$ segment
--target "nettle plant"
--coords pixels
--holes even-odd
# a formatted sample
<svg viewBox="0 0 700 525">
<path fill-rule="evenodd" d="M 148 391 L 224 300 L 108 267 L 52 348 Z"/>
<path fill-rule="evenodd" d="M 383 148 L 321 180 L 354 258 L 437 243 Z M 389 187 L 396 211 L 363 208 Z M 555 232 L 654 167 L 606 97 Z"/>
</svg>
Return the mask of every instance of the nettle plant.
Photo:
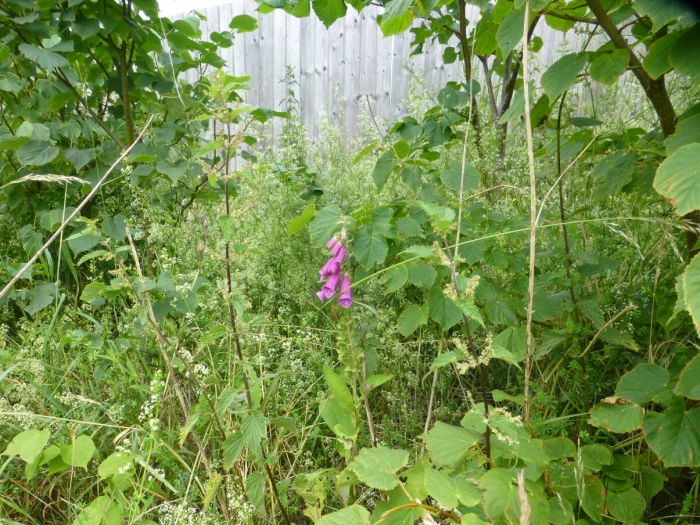
<svg viewBox="0 0 700 525">
<path fill-rule="evenodd" d="M 345 508 L 322 517 L 318 523 L 407 523 L 431 517 L 465 523 L 569 523 L 573 520 L 639 522 L 652 498 L 662 490 L 666 475 L 679 476 L 672 468 L 699 466 L 700 439 L 696 388 L 700 358 L 692 345 L 660 343 L 655 333 L 679 343 L 684 337 L 696 341 L 700 330 L 699 181 L 696 161 L 700 156 L 698 104 L 677 108 L 666 86 L 667 78 L 684 91 L 700 81 L 700 63 L 692 54 L 700 36 L 695 17 L 673 3 L 610 1 L 476 1 L 482 16 L 474 26 L 467 23 L 465 1 L 421 2 L 391 0 L 378 20 L 385 37 L 411 29 L 415 53 L 430 39 L 447 45 L 444 62 L 462 61 L 463 80 L 447 84 L 421 120 L 405 117 L 357 156 L 379 153 L 372 176 L 380 193 L 389 179 L 399 176 L 412 195 L 376 205 L 348 211 L 333 203 L 317 211 L 312 204 L 289 224 L 292 235 L 308 223 L 311 242 L 320 247 L 341 231 L 348 236 L 355 290 L 374 277 L 383 282 L 387 298 L 401 289 L 409 301 L 396 321 L 399 333 L 407 338 L 420 329 L 433 329 L 452 342 L 449 350 L 436 358 L 429 372 L 451 365 L 460 373 L 474 374 L 478 393 L 459 426 L 436 423 L 424 436 L 428 456 L 379 446 L 356 451 L 361 425 L 359 409 L 374 386 L 357 365 L 365 354 L 357 349 L 353 361 L 341 354 L 341 370 L 324 374 L 332 395 L 321 407 L 321 416 L 335 435 L 346 468 L 305 475 L 296 487 L 307 503 L 307 513 L 316 520 L 324 507 L 323 477 L 333 479 Z M 672 277 L 655 277 L 652 301 L 641 285 L 623 294 L 628 304 L 614 305 L 608 316 L 589 284 L 620 264 L 587 246 L 586 230 L 605 220 L 657 222 L 685 235 L 685 264 L 658 255 L 658 262 Z M 576 444 L 567 437 L 541 438 L 549 422 L 530 417 L 533 400 L 527 388 L 535 359 L 549 379 L 570 360 L 585 372 L 600 349 L 613 356 L 627 350 L 629 357 L 616 359 L 619 382 L 613 397 L 598 398 L 603 379 L 590 377 L 576 402 L 599 440 L 617 444 Z M 551 181 L 535 195 L 540 199 L 530 216 L 509 216 L 494 210 L 495 200 L 506 191 L 498 169 L 488 173 L 480 106 L 487 103 L 497 130 L 499 156 L 505 162 L 506 130 L 529 125 L 538 138 L 537 163 Z M 565 95 L 583 81 L 612 86 L 625 74 L 633 76 L 655 124 L 645 127 L 637 114 L 614 126 L 592 117 L 569 117 Z M 541 76 L 541 90 L 525 82 L 522 65 L 529 53 L 537 53 L 543 42 L 532 34 L 538 22 L 563 32 L 575 27 L 588 35 L 583 49 L 558 58 Z M 602 208 L 614 199 L 628 209 L 653 209 L 657 217 L 616 214 L 602 216 L 568 208 L 563 185 L 579 183 L 571 166 L 594 180 L 590 207 Z M 347 12 L 344 0 L 316 0 L 312 2 L 261 2 L 261 12 L 279 7 L 297 16 L 307 16 L 311 9 L 328 26 Z M 492 389 L 494 358 L 524 372 L 525 397 Z M 534 263 L 533 279 L 528 282 L 526 244 L 521 241 L 533 220 L 548 242 L 548 251 Z M 353 500 L 358 482 L 382 494 L 372 512 Z M 623 315 L 637 309 L 643 327 L 614 325 Z M 486 76 L 484 91 L 474 78 L 473 61 L 481 62 Z M 369 405 L 365 413 L 372 444 L 377 444 Z M 558 209 L 548 210 L 550 193 L 558 188 Z M 582 439 L 590 439 L 590 432 L 579 424 L 573 431 Z M 629 271 L 647 272 L 644 261 L 629 265 Z M 652 248 L 662 254 L 665 232 Z M 340 321 L 340 334 L 347 330 L 348 313 Z M 524 421 L 512 413 L 523 405 Z M 353 310 L 372 307 L 356 300 Z M 358 12 L 367 4 L 348 2 Z M 649 448 L 629 448 L 640 441 Z"/>
</svg>

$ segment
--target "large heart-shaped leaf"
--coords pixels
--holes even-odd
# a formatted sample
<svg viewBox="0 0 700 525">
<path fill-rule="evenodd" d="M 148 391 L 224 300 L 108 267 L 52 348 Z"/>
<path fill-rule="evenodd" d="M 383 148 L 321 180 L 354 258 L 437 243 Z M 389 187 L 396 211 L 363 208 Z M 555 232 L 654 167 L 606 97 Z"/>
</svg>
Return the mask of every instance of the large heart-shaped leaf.
<svg viewBox="0 0 700 525">
<path fill-rule="evenodd" d="M 683 215 L 700 208 L 700 164 L 698 160 L 700 156 L 700 143 L 694 143 L 682 147 L 677 150 L 662 163 L 657 170 L 654 182 L 654 188 L 670 202 L 675 207 L 678 214 Z"/>
<path fill-rule="evenodd" d="M 370 487 L 382 490 L 391 490 L 399 484 L 399 479 L 396 472 L 402 468 L 408 463 L 409 455 L 407 451 L 387 448 L 388 447 L 380 447 L 376 448 L 364 448 L 360 452 L 348 466 L 358 477 L 361 481 Z"/>
<path fill-rule="evenodd" d="M 647 442 L 656 455 L 662 460 L 667 467 L 691 467 L 700 466 L 700 408 L 696 408 L 686 411 L 683 402 L 676 401 L 671 404 L 665 413 L 651 413 L 647 414 L 644 430 Z"/>
</svg>

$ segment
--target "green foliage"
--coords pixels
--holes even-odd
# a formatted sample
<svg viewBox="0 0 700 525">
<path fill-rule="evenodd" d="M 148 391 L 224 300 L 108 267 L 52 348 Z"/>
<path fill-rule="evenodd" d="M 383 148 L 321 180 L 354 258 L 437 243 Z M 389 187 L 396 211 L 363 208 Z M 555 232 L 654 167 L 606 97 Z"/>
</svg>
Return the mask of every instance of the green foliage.
<svg viewBox="0 0 700 525">
<path fill-rule="evenodd" d="M 479 23 L 465 25 L 465 3 L 386 1 L 377 21 L 384 36 L 410 31 L 413 54 L 440 43 L 445 63 L 457 62 L 465 76 L 433 90 L 418 85 L 407 102 L 409 113 L 383 130 L 361 125 L 349 141 L 336 123 L 320 122 L 322 141 L 307 141 L 293 71 L 283 79 L 286 96 L 282 111 L 253 108 L 241 100 L 250 78 L 225 74 L 220 51 L 238 44 L 237 34 L 257 31 L 257 18 L 241 14 L 205 41 L 200 14 L 173 21 L 159 16 L 154 2 L 101 2 L 15 2 L 0 10 L 0 230 L 5 240 L 0 267 L 4 282 L 25 273 L 0 301 L 0 434 L 5 443 L 0 511 L 12 521 L 34 523 L 295 523 L 346 524 L 440 522 L 517 524 L 530 523 L 650 522 L 662 515 L 689 515 L 696 504 L 692 468 L 699 467 L 698 338 L 700 331 L 700 257 L 697 252 L 699 124 L 697 52 L 698 24 L 683 8 L 661 2 L 572 3 L 536 1 L 478 1 Z M 334 234 L 347 250 L 341 269 L 352 278 L 353 306 L 317 302 L 318 272 L 329 252 L 323 247 Z M 544 42 L 531 34 L 542 24 L 604 41 L 599 49 L 571 49 L 548 66 L 536 60 Z M 529 211 L 524 88 L 528 87 L 539 208 L 533 281 L 528 282 Z M 264 0 L 260 13 L 279 8 L 295 16 L 317 16 L 327 27 L 364 2 Z M 524 85 L 522 37 L 540 77 Z M 82 200 L 112 165 L 113 172 L 89 203 Z M 268 139 L 275 118 L 284 119 L 274 141 Z M 60 235 L 45 251 L 40 247 L 60 228 Z M 64 225 L 67 216 L 84 203 L 80 215 Z M 533 323 L 527 327 L 530 291 Z M 622 46 L 611 25 L 628 41 Z"/>
</svg>

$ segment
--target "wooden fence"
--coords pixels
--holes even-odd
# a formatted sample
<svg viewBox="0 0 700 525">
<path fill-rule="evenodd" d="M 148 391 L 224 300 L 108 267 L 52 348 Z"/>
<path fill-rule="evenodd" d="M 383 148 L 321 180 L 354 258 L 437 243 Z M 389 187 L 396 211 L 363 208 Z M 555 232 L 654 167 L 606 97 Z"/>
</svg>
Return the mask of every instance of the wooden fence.
<svg viewBox="0 0 700 525">
<path fill-rule="evenodd" d="M 360 13 L 349 7 L 346 15 L 327 29 L 313 14 L 306 18 L 296 18 L 280 10 L 264 15 L 256 12 L 257 4 L 254 0 L 238 0 L 234 2 L 202 10 L 208 19 L 201 24 L 204 39 L 213 31 L 225 31 L 234 16 L 245 13 L 258 18 L 259 30 L 238 36 L 233 47 L 220 50 L 229 71 L 235 75 L 251 75 L 253 89 L 246 93 L 246 102 L 257 107 L 279 109 L 285 97 L 286 85 L 282 82 L 288 67 L 292 68 L 298 84 L 296 91 L 302 119 L 312 140 L 319 139 L 319 122 L 323 114 L 336 121 L 342 117 L 346 137 L 350 137 L 356 128 L 359 116 L 370 109 L 378 121 L 392 122 L 407 112 L 404 102 L 410 81 L 433 94 L 450 80 L 460 80 L 459 63 L 444 64 L 442 57 L 444 45 L 427 43 L 422 54 L 410 57 L 411 32 L 384 39 L 376 20 L 383 8 L 369 6 Z M 543 39 L 544 45 L 536 59 L 542 67 L 553 62 L 563 49 L 576 50 L 580 44 L 573 30 L 565 34 L 551 29 L 541 20 L 535 33 Z M 478 8 L 468 5 L 468 20 L 474 25 L 479 17 Z M 481 64 L 474 64 L 478 74 L 482 74 Z M 274 134 L 280 132 L 278 123 Z"/>
</svg>

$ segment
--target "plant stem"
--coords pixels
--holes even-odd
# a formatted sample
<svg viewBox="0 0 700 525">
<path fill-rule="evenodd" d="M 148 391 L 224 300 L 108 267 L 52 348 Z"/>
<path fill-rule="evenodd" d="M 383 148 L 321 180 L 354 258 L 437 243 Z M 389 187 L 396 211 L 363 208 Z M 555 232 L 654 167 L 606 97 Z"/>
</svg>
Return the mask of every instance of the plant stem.
<svg viewBox="0 0 700 525">
<path fill-rule="evenodd" d="M 530 235 L 528 293 L 526 331 L 526 344 L 524 382 L 524 423 L 529 426 L 531 417 L 530 396 L 530 379 L 532 368 L 534 343 L 532 329 L 532 320 L 534 297 L 535 263 L 536 253 L 537 202 L 533 144 L 529 99 L 528 50 L 528 42 L 525 36 L 522 43 L 523 88 L 525 111 L 525 120 L 529 175 L 530 199 Z M 524 36 L 528 31 L 529 0 L 526 0 L 524 8 L 525 12 L 524 23 Z"/>
<path fill-rule="evenodd" d="M 575 293 L 571 279 L 571 271 L 570 248 L 565 214 L 563 190 L 563 180 L 561 170 L 561 118 L 563 107 L 568 91 L 562 95 L 559 107 L 558 113 L 556 133 L 557 148 L 556 155 L 559 201 L 559 208 L 562 227 L 562 231 L 565 253 L 565 268 L 567 279 L 569 282 L 569 290 L 571 299 L 574 306 L 577 303 Z"/>
</svg>

